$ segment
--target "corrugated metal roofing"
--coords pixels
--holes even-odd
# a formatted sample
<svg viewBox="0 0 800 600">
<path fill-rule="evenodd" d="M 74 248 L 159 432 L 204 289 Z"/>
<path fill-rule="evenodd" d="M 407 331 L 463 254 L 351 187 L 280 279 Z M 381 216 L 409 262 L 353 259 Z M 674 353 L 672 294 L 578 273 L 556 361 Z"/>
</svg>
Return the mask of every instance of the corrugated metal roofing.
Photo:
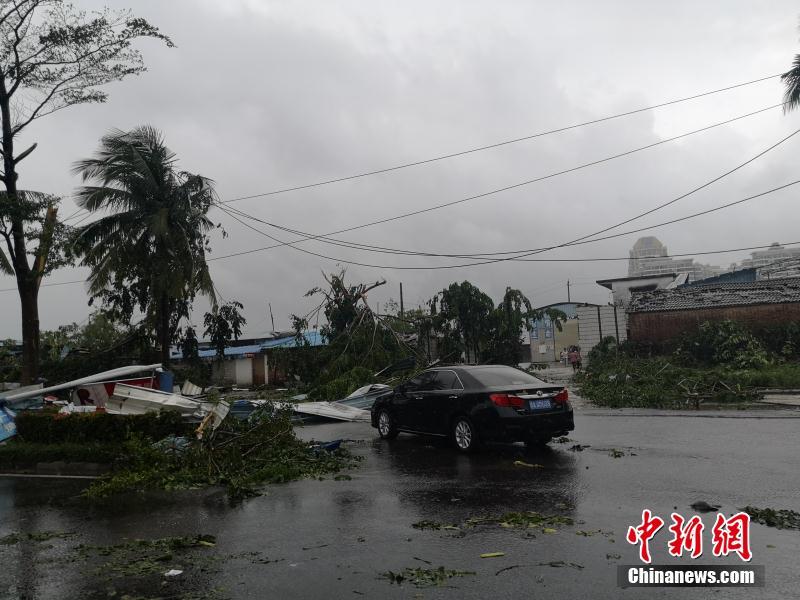
<svg viewBox="0 0 800 600">
<path fill-rule="evenodd" d="M 659 289 L 651 291 L 634 293 L 628 308 L 629 313 L 691 310 L 724 307 L 766 304 L 800 303 L 800 278 L 787 278 L 739 283 L 721 283 L 710 285 L 699 285 L 674 289 Z"/>
</svg>

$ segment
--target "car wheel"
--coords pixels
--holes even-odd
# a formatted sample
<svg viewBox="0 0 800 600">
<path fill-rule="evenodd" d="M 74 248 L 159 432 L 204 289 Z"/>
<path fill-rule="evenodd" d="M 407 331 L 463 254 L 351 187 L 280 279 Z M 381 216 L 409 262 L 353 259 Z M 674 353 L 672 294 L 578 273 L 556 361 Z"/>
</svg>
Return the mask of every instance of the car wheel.
<svg viewBox="0 0 800 600">
<path fill-rule="evenodd" d="M 398 435 L 399 432 L 393 417 L 389 411 L 384 409 L 380 411 L 378 416 L 377 427 L 379 434 L 382 439 L 395 439 Z"/>
<path fill-rule="evenodd" d="M 456 418 L 453 422 L 451 433 L 452 440 L 458 450 L 462 452 L 472 452 L 478 447 L 478 437 L 473 423 L 466 417 L 461 416 Z"/>
</svg>

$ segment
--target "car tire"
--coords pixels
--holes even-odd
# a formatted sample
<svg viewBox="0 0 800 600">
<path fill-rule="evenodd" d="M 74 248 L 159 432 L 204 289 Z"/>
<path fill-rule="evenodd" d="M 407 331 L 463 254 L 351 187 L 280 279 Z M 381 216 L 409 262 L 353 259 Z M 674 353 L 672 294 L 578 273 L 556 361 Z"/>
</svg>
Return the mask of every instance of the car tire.
<svg viewBox="0 0 800 600">
<path fill-rule="evenodd" d="M 381 438 L 389 440 L 395 439 L 399 433 L 397 426 L 393 417 L 389 411 L 383 408 L 378 414 L 377 425 L 378 432 Z"/>
<path fill-rule="evenodd" d="M 475 451 L 479 444 L 477 432 L 473 423 L 470 419 L 464 416 L 458 416 L 453 420 L 451 428 L 451 439 L 456 448 L 461 452 L 467 453 Z"/>
</svg>

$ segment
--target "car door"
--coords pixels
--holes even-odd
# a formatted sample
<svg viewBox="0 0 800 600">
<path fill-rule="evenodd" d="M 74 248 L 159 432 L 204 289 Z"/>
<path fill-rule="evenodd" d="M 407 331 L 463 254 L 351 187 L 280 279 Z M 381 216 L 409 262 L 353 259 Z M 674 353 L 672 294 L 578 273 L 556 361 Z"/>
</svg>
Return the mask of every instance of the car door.
<svg viewBox="0 0 800 600">
<path fill-rule="evenodd" d="M 431 389 L 423 394 L 423 399 L 419 402 L 419 406 L 417 419 L 420 430 L 426 432 L 445 435 L 449 433 L 448 416 L 453 413 L 456 405 L 463 394 L 463 386 L 455 371 L 451 370 L 438 370 L 435 375 Z"/>
<path fill-rule="evenodd" d="M 413 378 L 403 385 L 398 388 L 392 403 L 394 408 L 396 421 L 399 428 L 418 431 L 419 412 L 420 404 L 424 398 L 426 392 L 432 388 L 434 376 L 433 372 L 427 371 Z"/>
</svg>

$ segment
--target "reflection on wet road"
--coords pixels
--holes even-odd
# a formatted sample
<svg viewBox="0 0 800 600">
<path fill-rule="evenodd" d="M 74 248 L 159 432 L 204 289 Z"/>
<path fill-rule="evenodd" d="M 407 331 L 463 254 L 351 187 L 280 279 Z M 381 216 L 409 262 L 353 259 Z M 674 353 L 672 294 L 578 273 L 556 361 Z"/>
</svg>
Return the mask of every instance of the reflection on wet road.
<svg viewBox="0 0 800 600">
<path fill-rule="evenodd" d="M 0 545 L 0 597 L 45 598 L 109 597 L 131 591 L 143 597 L 290 598 L 411 597 L 420 592 L 424 598 L 653 597 L 652 591 L 616 589 L 616 565 L 637 563 L 637 549 L 624 541 L 626 527 L 637 522 L 644 507 L 666 517 L 674 510 L 693 515 L 688 505 L 699 499 L 719 504 L 727 514 L 747 504 L 800 510 L 800 470 L 796 469 L 800 440 L 798 419 L 752 418 L 636 417 L 581 415 L 569 441 L 531 452 L 520 446 L 496 446 L 471 456 L 459 455 L 442 441 L 403 435 L 391 443 L 379 441 L 368 424 L 328 424 L 305 427 L 300 435 L 321 440 L 347 438 L 352 449 L 366 458 L 349 480 L 302 481 L 269 488 L 265 495 L 230 508 L 218 491 L 189 492 L 138 499 L 128 498 L 91 510 L 73 499 L 82 482 L 0 479 L 0 538 L 12 532 L 76 532 L 73 537 Z M 177 555 L 164 562 L 164 571 L 180 560 L 186 574 L 167 581 L 160 572 L 131 589 L 87 569 L 76 557 L 77 544 L 103 546 L 120 543 L 125 539 L 199 535 L 216 535 L 216 547 L 186 557 Z M 800 533 L 752 526 L 753 564 L 766 564 L 767 587 L 754 590 L 721 590 L 715 597 L 789 598 L 800 581 L 794 558 L 800 554 Z M 440 565 L 477 574 L 451 579 L 446 587 L 418 589 L 407 583 L 393 586 L 381 573 Z M 574 522 L 547 528 L 501 527 L 496 521 L 465 527 L 469 520 L 527 511 L 566 517 Z M 706 598 L 709 591 L 700 589 L 657 590 L 663 598 Z M 656 563 L 689 560 L 667 558 L 665 537 L 652 547 Z M 422 521 L 458 528 L 416 529 L 411 525 Z M 504 552 L 503 557 L 480 559 L 487 552 Z M 736 562 L 705 556 L 703 563 Z"/>
</svg>

